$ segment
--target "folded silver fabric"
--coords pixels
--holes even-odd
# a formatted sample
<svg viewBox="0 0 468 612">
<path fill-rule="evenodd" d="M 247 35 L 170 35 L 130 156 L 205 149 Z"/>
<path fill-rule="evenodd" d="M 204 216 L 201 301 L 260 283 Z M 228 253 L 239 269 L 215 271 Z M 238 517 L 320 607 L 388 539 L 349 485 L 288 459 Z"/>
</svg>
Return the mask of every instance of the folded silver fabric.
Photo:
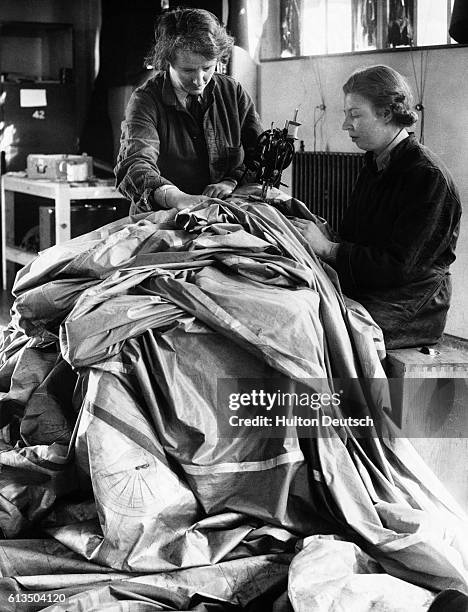
<svg viewBox="0 0 468 612">
<path fill-rule="evenodd" d="M 464 535 L 466 517 L 404 439 L 396 438 L 387 414 L 392 404 L 380 359 L 384 354 L 381 332 L 364 309 L 341 294 L 334 271 L 315 257 L 287 218 L 287 204 L 271 205 L 236 197 L 226 202 L 214 199 L 176 215 L 175 211 L 143 214 L 120 221 L 45 251 L 17 275 L 13 321 L 3 335 L 0 371 L 6 409 L 1 438 L 0 526 L 8 538 L 38 524 L 86 565 L 78 571 L 89 572 L 87 563 L 133 579 L 138 574 L 161 576 L 192 572 L 194 580 L 213 575 L 213 565 L 240 577 L 205 587 L 208 595 L 244 605 L 284 579 L 296 542 L 302 551 L 290 568 L 290 597 L 295 610 L 333 611 L 330 591 L 344 609 L 357 596 L 354 587 L 330 586 L 328 579 L 334 575 L 325 539 L 312 547 L 301 539 L 332 534 L 342 543 L 363 551 L 373 560 L 364 573 L 386 576 L 381 588 L 388 594 L 402 580 L 418 585 L 404 590 L 407 599 L 427 608 L 434 591 L 451 587 L 466 590 L 468 558 Z M 337 381 L 356 381 L 344 389 L 336 406 L 324 403 L 314 413 L 330 420 L 319 420 L 313 436 L 296 427 L 278 428 L 268 436 L 247 425 L 226 435 L 226 422 L 232 411 L 220 401 L 220 381 L 257 381 L 259 385 L 280 379 L 290 392 L 334 394 Z M 97 585 L 77 587 L 73 606 L 53 610 L 90 610 L 118 599 L 117 591 Z M 74 399 L 58 400 L 56 392 L 65 373 L 63 359 L 74 372 Z M 358 414 L 380 424 L 361 437 L 347 422 Z M 91 496 L 96 503 L 79 512 L 81 501 L 70 502 L 70 493 L 78 500 Z M 4 575 L 17 575 L 14 562 L 5 562 Z M 311 215 L 295 201 L 293 214 Z M 345 573 L 349 577 L 357 570 L 351 562 Z M 243 574 L 236 560 L 248 560 Z M 378 601 L 370 596 L 364 612 Z M 38 409 L 38 393 L 45 409 Z"/>
</svg>

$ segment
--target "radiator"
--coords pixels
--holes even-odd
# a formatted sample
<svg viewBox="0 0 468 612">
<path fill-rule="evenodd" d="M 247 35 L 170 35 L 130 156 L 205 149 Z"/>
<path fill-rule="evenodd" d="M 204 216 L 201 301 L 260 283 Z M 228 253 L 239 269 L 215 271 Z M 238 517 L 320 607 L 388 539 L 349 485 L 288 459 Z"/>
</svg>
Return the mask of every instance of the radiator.
<svg viewBox="0 0 468 612">
<path fill-rule="evenodd" d="M 363 154 L 357 153 L 327 152 L 295 152 L 292 165 L 292 196 L 305 203 L 312 212 L 326 219 L 334 230 L 338 230 L 338 226 L 349 203 L 353 186 L 364 161 Z"/>
</svg>

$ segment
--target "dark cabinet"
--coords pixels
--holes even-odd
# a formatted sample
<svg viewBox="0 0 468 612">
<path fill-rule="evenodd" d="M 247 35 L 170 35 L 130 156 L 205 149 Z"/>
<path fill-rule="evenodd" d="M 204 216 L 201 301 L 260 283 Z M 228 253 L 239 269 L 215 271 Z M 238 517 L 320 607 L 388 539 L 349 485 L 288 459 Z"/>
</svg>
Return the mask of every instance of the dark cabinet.
<svg viewBox="0 0 468 612">
<path fill-rule="evenodd" d="M 75 153 L 78 148 L 78 140 L 75 115 L 75 92 L 73 84 L 46 83 L 20 83 L 2 82 L 0 86 L 0 121 L 1 129 L 0 133 L 3 162 L 2 172 L 22 170 L 26 169 L 26 158 L 29 153 Z"/>
<path fill-rule="evenodd" d="M 78 148 L 78 134 L 75 104 L 75 87 L 73 83 L 73 30 L 70 24 L 23 22 L 0 22 L 0 135 L 1 173 L 26 169 L 26 158 L 29 153 L 76 153 Z"/>
</svg>

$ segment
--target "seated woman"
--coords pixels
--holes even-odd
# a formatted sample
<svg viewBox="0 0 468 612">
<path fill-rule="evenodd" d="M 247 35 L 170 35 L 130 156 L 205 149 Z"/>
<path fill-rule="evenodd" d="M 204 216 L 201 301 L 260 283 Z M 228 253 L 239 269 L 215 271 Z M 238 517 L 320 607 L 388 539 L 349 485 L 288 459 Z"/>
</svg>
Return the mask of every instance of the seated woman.
<svg viewBox="0 0 468 612">
<path fill-rule="evenodd" d="M 441 161 L 406 129 L 416 122 L 417 114 L 411 109 L 412 97 L 408 84 L 402 76 L 390 67 L 378 65 L 354 72 L 344 86 L 345 119 L 343 127 L 358 147 L 366 151 L 365 163 L 354 188 L 350 204 L 341 223 L 338 241 L 328 240 L 313 222 L 297 219 L 293 221 L 318 256 L 332 264 L 338 273 L 343 292 L 363 304 L 383 330 L 387 348 L 394 348 L 436 343 L 443 333 L 451 295 L 450 265 L 455 259 L 455 248 L 458 236 L 461 212 L 460 198 L 451 176 Z"/>
<path fill-rule="evenodd" d="M 184 208 L 210 197 L 224 198 L 230 195 L 245 175 L 244 157 L 254 148 L 262 128 L 252 100 L 240 84 L 230 77 L 214 72 L 218 63 L 226 61 L 233 45 L 233 39 L 213 14 L 205 10 L 188 8 L 169 11 L 162 14 L 155 30 L 155 44 L 151 61 L 160 71 L 134 92 L 129 102 L 122 128 L 121 145 L 115 170 L 117 185 L 121 192 L 132 201 L 131 213 L 146 212 L 163 208 Z"/>
</svg>

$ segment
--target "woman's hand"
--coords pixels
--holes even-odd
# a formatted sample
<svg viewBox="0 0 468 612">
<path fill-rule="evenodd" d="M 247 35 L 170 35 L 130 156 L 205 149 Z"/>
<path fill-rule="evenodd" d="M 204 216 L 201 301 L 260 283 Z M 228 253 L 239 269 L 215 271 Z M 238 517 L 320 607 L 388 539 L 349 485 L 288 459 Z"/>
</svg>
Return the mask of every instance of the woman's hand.
<svg viewBox="0 0 468 612">
<path fill-rule="evenodd" d="M 263 201 L 267 201 L 273 199 L 279 198 L 284 199 L 290 199 L 290 196 L 285 194 L 285 193 L 274 187 L 269 187 L 264 198 L 262 196 L 263 186 L 259 183 L 249 183 L 236 187 L 233 196 L 253 196 L 257 199 L 261 199 Z"/>
<path fill-rule="evenodd" d="M 301 234 L 308 243 L 314 252 L 321 258 L 326 261 L 335 261 L 339 243 L 329 241 L 316 224 L 312 221 L 294 217 L 289 220 Z"/>
<path fill-rule="evenodd" d="M 180 190 L 175 185 L 165 186 L 158 189 L 153 192 L 153 198 L 158 208 L 181 210 L 194 206 L 208 199 L 208 197 L 203 195 L 196 195 L 188 194 Z"/>
<path fill-rule="evenodd" d="M 233 193 L 236 186 L 236 182 L 229 180 L 223 180 L 217 183 L 207 185 L 203 191 L 203 195 L 214 198 L 224 199 Z"/>
<path fill-rule="evenodd" d="M 177 197 L 173 202 L 171 208 L 173 208 L 180 211 L 194 206 L 207 200 L 208 198 L 207 196 L 199 195 L 194 195 L 180 192 Z"/>
</svg>

